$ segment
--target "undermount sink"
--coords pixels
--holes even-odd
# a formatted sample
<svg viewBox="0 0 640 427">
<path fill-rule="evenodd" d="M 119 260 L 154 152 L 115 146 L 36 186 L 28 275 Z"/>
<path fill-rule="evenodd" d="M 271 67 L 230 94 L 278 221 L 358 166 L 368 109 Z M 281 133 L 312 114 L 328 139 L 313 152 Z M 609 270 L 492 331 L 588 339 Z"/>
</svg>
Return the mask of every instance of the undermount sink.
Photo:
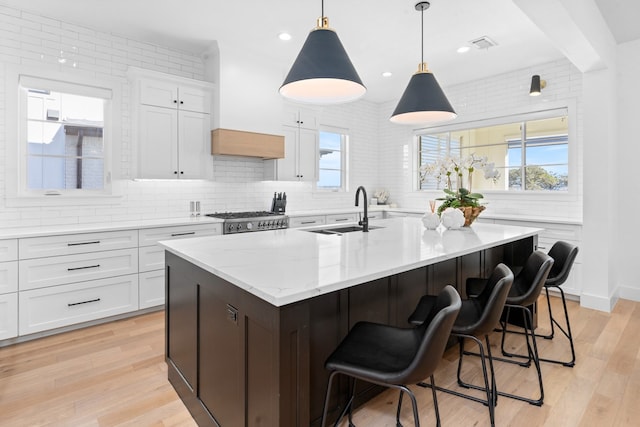
<svg viewBox="0 0 640 427">
<path fill-rule="evenodd" d="M 333 235 L 337 234 L 341 234 L 359 231 L 363 230 L 362 226 L 353 225 L 355 226 L 336 227 L 317 229 L 305 230 L 307 231 L 322 234 Z M 384 227 L 376 226 L 369 226 L 369 230 L 377 229 Z"/>
</svg>

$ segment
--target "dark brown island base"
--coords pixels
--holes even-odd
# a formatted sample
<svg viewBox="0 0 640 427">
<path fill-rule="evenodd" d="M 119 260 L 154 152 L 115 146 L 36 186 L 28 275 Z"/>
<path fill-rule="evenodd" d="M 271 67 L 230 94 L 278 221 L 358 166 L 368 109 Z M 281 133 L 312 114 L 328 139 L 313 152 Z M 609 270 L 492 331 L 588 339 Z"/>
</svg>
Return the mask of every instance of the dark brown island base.
<svg viewBox="0 0 640 427">
<path fill-rule="evenodd" d="M 205 261 L 197 256 L 207 244 L 219 249 L 229 237 L 201 238 L 202 245 L 191 253 L 186 249 L 167 245 L 166 260 L 166 357 L 169 379 L 199 426 L 266 426 L 275 427 L 319 425 L 328 377 L 323 365 L 325 360 L 356 322 L 363 320 L 408 327 L 407 318 L 423 294 L 436 294 L 447 284 L 453 284 L 465 299 L 464 284 L 467 277 L 486 277 L 500 261 L 513 266 L 521 266 L 537 245 L 537 229 L 519 228 L 518 236 L 489 242 L 481 238 L 475 249 L 468 246 L 449 251 L 446 259 L 432 262 L 382 277 L 281 305 L 276 305 L 219 276 L 223 267 L 203 268 Z M 335 419 L 348 398 L 348 384 L 345 380 L 334 386 L 330 408 L 331 418 Z M 381 387 L 361 385 L 356 404 L 361 404 L 381 391 Z M 305 233 L 299 230 L 283 230 L 282 233 Z M 329 238 L 341 238 L 341 236 L 322 236 L 318 241 Z M 286 269 L 287 265 L 274 265 L 273 269 Z M 364 245 L 376 244 L 365 240 Z M 505 227 L 492 225 L 482 227 Z"/>
</svg>

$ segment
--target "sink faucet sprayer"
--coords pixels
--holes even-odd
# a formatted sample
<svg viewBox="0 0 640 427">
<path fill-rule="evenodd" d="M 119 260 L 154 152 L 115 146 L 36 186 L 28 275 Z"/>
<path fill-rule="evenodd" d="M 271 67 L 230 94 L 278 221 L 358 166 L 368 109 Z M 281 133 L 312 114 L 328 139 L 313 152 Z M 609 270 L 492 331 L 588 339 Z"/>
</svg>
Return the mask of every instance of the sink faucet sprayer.
<svg viewBox="0 0 640 427">
<path fill-rule="evenodd" d="M 359 195 L 362 190 L 364 201 L 364 217 L 357 223 L 363 227 L 363 232 L 369 232 L 368 221 L 368 212 L 367 208 L 368 202 L 366 190 L 363 186 L 358 186 L 355 197 L 355 206 L 359 206 Z"/>
</svg>

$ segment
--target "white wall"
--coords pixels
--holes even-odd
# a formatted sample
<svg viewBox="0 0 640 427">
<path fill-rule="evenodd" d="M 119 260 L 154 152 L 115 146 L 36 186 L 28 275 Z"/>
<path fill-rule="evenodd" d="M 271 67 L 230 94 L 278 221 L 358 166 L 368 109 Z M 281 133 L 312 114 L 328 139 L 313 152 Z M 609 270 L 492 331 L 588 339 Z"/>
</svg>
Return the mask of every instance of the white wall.
<svg viewBox="0 0 640 427">
<path fill-rule="evenodd" d="M 6 63 L 62 72 L 73 80 L 74 76 L 86 76 L 119 81 L 122 88 L 122 101 L 121 134 L 114 138 L 119 147 L 120 157 L 114 160 L 114 167 L 123 178 L 130 178 L 132 152 L 135 148 L 135 141 L 131 131 L 129 85 L 126 78 L 127 67 L 134 66 L 190 78 L 212 80 L 212 75 L 206 75 L 205 61 L 198 56 L 122 37 L 0 6 L 0 118 L 0 227 L 69 224 L 138 219 L 176 217 L 189 215 L 189 200 L 201 200 L 203 212 L 234 210 L 268 209 L 273 191 L 286 191 L 288 195 L 288 210 L 330 209 L 354 206 L 353 191 L 358 185 L 364 185 L 372 192 L 377 183 L 378 138 L 377 133 L 377 106 L 364 101 L 325 109 L 322 113 L 321 123 L 339 125 L 348 128 L 351 135 L 351 191 L 346 193 L 313 193 L 311 184 L 292 182 L 260 182 L 263 172 L 262 160 L 216 158 L 214 164 L 216 181 L 135 181 L 127 179 L 117 181 L 113 184 L 123 197 L 97 206 L 88 202 L 69 206 L 7 207 L 5 200 L 7 192 L 4 170 L 7 144 L 15 143 L 6 139 L 6 129 L 16 123 L 7 123 L 5 108 L 13 108 L 5 102 Z M 57 58 L 61 50 L 69 51 L 74 45 L 78 51 L 74 58 L 78 67 L 59 64 Z M 272 118 L 244 116 L 240 118 L 227 117 L 228 123 L 266 122 Z M 277 77 L 282 71 L 273 69 L 265 71 L 268 75 Z M 242 110 L 234 107 L 229 110 L 240 114 Z M 221 75 L 229 75 L 230 69 L 223 69 Z M 234 58 L 243 57 L 240 51 Z M 277 85 L 270 92 L 277 93 Z"/>
<path fill-rule="evenodd" d="M 613 216 L 616 224 L 615 238 L 618 248 L 617 270 L 620 289 L 620 297 L 640 301 L 640 279 L 636 263 L 638 262 L 640 235 L 636 218 L 640 208 L 640 170 L 639 166 L 640 156 L 640 40 L 636 40 L 618 46 L 618 75 L 617 96 L 618 100 L 617 117 L 618 139 L 608 143 L 618 145 L 618 153 L 613 171 L 615 172 L 615 184 L 618 188 L 618 202 L 612 207 L 601 206 Z"/>
<path fill-rule="evenodd" d="M 582 127 L 582 74 L 566 59 L 458 85 L 443 88 L 458 115 L 455 123 L 506 116 L 519 113 L 567 106 L 571 108 L 570 116 L 576 123 L 570 127 L 575 131 L 571 136 L 570 148 L 575 167 L 571 172 L 571 184 L 573 188 L 570 194 L 531 195 L 509 194 L 487 191 L 483 191 L 488 207 L 486 213 L 516 215 L 539 216 L 578 221 L 582 220 L 582 146 L 583 142 Z M 414 191 L 416 175 L 414 165 L 413 129 L 392 124 L 387 120 L 396 104 L 388 103 L 381 106 L 380 113 L 381 165 L 383 172 L 380 185 L 389 187 L 393 199 L 402 206 L 427 210 L 429 198 L 441 197 L 442 192 Z M 539 97 L 532 97 L 528 95 L 532 74 L 539 74 L 547 82 L 547 86 Z"/>
</svg>

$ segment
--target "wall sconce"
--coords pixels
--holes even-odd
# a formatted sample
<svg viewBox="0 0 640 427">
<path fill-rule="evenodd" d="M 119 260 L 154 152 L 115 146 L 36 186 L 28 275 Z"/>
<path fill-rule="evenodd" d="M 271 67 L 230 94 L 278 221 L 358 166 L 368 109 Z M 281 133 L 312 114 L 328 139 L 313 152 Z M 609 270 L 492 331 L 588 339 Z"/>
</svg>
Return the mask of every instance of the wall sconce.
<svg viewBox="0 0 640 427">
<path fill-rule="evenodd" d="M 539 75 L 533 75 L 531 80 L 530 95 L 531 96 L 537 96 L 541 94 L 541 89 L 545 88 L 546 86 L 546 82 L 545 80 L 541 80 Z"/>
</svg>

